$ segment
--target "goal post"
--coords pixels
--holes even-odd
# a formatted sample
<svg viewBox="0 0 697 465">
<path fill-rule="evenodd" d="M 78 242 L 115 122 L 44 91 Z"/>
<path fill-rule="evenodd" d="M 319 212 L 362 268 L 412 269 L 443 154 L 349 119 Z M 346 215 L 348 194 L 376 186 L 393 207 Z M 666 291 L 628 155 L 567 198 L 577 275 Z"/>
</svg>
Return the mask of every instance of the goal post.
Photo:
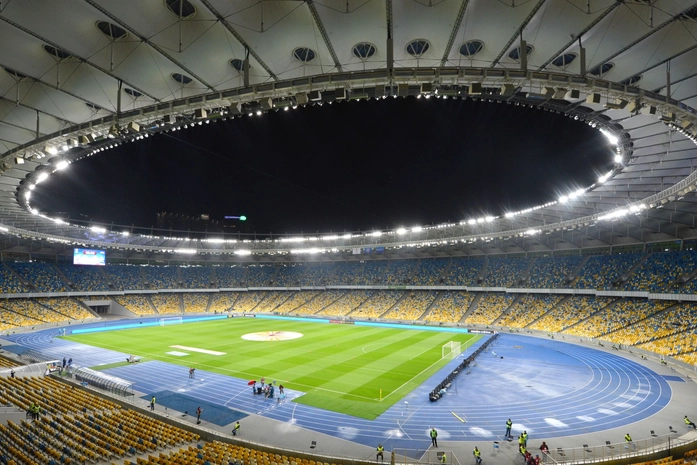
<svg viewBox="0 0 697 465">
<path fill-rule="evenodd" d="M 177 324 L 182 324 L 183 320 L 182 317 L 171 317 L 169 318 L 160 318 L 159 322 L 160 326 L 172 325 Z"/>
<path fill-rule="evenodd" d="M 442 358 L 447 359 L 454 359 L 462 353 L 462 349 L 461 342 L 454 341 L 450 341 L 442 346 Z"/>
</svg>

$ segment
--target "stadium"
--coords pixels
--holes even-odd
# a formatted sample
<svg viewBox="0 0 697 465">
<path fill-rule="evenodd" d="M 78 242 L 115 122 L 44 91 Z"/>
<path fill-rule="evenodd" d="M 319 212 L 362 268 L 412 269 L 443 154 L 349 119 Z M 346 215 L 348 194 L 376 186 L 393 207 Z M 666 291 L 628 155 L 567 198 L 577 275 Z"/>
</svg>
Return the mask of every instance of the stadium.
<svg viewBox="0 0 697 465">
<path fill-rule="evenodd" d="M 352 463 L 476 463 L 475 445 L 485 463 L 564 463 L 681 464 L 697 458 L 695 377 L 697 370 L 696 244 L 697 2 L 684 0 L 334 0 L 295 1 L 153 0 L 135 3 L 101 0 L 1 2 L 0 105 L 0 462 L 22 464 L 95 463 L 132 464 L 340 465 Z M 454 221 L 337 232 L 333 224 L 313 234 L 190 231 L 75 219 L 43 209 L 38 199 L 52 195 L 44 189 L 84 165 L 171 135 L 234 125 L 283 113 L 298 115 L 319 107 L 378 104 L 401 100 L 482 105 L 562 118 L 597 135 L 607 145 L 611 160 L 584 185 L 574 178 L 540 202 L 515 209 L 468 214 Z M 487 121 L 502 134 L 521 121 Z M 508 168 L 493 161 L 491 171 Z M 111 176 L 106 161 L 101 176 Z"/>
</svg>

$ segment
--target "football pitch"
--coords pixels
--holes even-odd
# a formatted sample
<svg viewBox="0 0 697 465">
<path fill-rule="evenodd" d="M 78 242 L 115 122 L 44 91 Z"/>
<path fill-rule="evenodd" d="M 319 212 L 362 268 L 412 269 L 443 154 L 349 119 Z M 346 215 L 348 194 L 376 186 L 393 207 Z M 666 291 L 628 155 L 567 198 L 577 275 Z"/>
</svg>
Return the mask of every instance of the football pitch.
<svg viewBox="0 0 697 465">
<path fill-rule="evenodd" d="M 135 355 L 147 360 L 153 359 L 250 380 L 266 380 L 305 393 L 293 401 L 311 406 L 368 419 L 375 419 L 451 360 L 442 358 L 442 346 L 450 341 L 461 342 L 463 351 L 482 336 L 464 333 L 341 324 L 333 324 L 261 318 L 231 318 L 213 321 L 138 328 L 68 336 L 69 340 Z"/>
</svg>

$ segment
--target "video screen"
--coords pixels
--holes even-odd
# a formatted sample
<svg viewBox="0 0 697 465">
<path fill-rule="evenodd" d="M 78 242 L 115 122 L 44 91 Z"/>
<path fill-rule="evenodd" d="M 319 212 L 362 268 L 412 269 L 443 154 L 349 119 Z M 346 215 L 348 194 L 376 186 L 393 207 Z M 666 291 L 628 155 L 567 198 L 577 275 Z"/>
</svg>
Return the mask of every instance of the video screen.
<svg viewBox="0 0 697 465">
<path fill-rule="evenodd" d="M 106 251 L 104 250 L 92 249 L 74 248 L 73 265 L 88 265 L 105 266 L 106 262 Z"/>
</svg>

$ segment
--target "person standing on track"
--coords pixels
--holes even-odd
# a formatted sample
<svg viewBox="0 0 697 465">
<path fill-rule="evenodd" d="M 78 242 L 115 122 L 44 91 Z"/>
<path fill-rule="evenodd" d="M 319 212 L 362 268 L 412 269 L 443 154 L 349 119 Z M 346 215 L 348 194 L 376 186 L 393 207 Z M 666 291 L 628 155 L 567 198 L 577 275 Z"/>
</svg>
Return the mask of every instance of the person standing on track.
<svg viewBox="0 0 697 465">
<path fill-rule="evenodd" d="M 481 465 L 482 461 L 481 455 L 481 451 L 475 446 L 474 450 L 473 451 L 473 455 L 475 459 L 476 465 Z"/>
<path fill-rule="evenodd" d="M 151 411 L 155 411 L 156 397 L 153 395 L 150 402 L 150 407 Z"/>
<path fill-rule="evenodd" d="M 430 431 L 430 436 L 432 441 L 432 445 L 436 448 L 438 447 L 437 440 L 438 433 L 437 432 L 435 428 L 432 428 Z"/>
<path fill-rule="evenodd" d="M 512 422 L 510 418 L 506 421 L 506 431 L 504 439 L 509 440 L 513 439 L 512 438 L 511 433 L 512 426 Z"/>
<path fill-rule="evenodd" d="M 197 420 L 196 424 L 200 424 L 201 423 L 200 419 L 201 415 L 203 409 L 199 406 L 196 411 L 196 416 Z"/>
</svg>

